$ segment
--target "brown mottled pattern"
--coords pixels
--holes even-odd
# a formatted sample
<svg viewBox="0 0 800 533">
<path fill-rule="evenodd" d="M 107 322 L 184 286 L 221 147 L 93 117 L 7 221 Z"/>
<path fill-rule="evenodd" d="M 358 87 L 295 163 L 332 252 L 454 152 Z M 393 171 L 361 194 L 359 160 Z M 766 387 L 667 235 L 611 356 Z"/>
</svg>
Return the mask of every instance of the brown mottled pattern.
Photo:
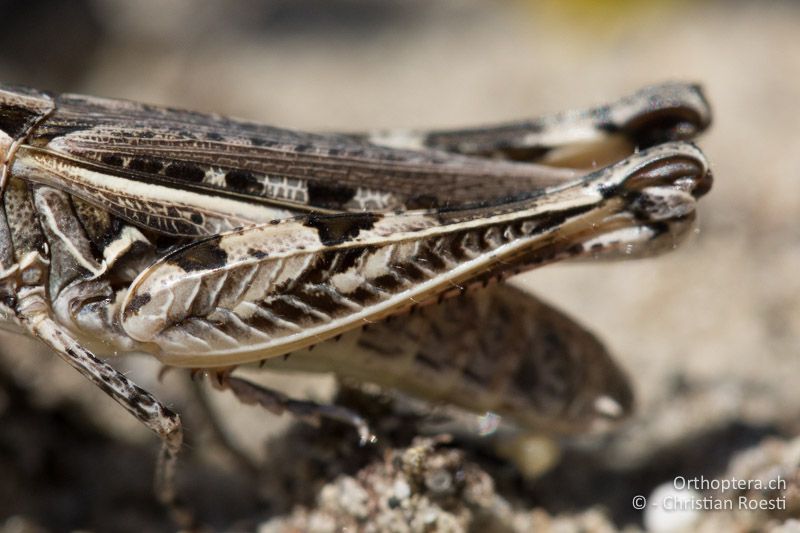
<svg viewBox="0 0 800 533">
<path fill-rule="evenodd" d="M 99 247 L 108 241 L 115 229 L 113 226 L 114 220 L 108 211 L 96 207 L 77 197 L 72 197 L 72 204 L 76 214 L 88 237 L 92 240 L 96 247 Z"/>
<path fill-rule="evenodd" d="M 531 430 L 571 430 L 584 427 L 598 416 L 594 401 L 605 396 L 620 404 L 622 417 L 632 408 L 632 392 L 623 373 L 614 363 L 603 346 L 590 333 L 556 310 L 518 289 L 507 285 L 497 285 L 377 323 L 339 339 L 318 345 L 312 352 L 297 352 L 287 359 L 272 360 L 268 366 L 275 369 L 329 371 L 335 369 L 340 375 L 402 390 L 416 397 L 459 406 L 475 411 L 492 411 Z"/>
<path fill-rule="evenodd" d="M 334 156 L 323 150 L 319 153 L 297 152 L 297 145 L 245 146 L 238 143 L 238 138 L 224 138 L 220 140 L 174 138 L 170 135 L 142 139 L 137 136 L 138 130 L 148 129 L 147 125 L 132 124 L 107 131 L 73 132 L 59 138 L 58 146 L 44 145 L 55 150 L 106 163 L 119 163 L 121 168 L 145 156 L 163 166 L 155 173 L 135 172 L 149 176 L 151 180 L 168 182 L 173 180 L 183 187 L 227 192 L 233 195 L 246 195 L 255 192 L 266 198 L 271 189 L 270 180 L 277 178 L 301 180 L 318 187 L 338 188 L 363 186 L 374 190 L 393 193 L 404 199 L 413 198 L 423 186 L 435 179 L 438 192 L 428 191 L 438 197 L 440 205 L 446 205 L 448 201 L 484 200 L 561 182 L 568 172 L 528 164 L 488 163 L 484 160 L 453 156 L 443 157 L 435 155 L 423 159 L 417 152 L 411 152 L 415 157 L 402 160 L 393 151 L 391 158 L 380 151 L 374 154 L 365 149 L 358 152 L 358 157 Z M 251 185 L 243 184 L 241 179 L 228 179 L 229 173 L 237 169 L 249 172 Z M 170 173 L 170 161 L 181 161 L 183 166 Z M 122 155 L 126 159 L 110 160 L 105 157 L 110 153 Z M 226 178 L 220 182 L 213 177 L 218 172 Z M 330 204 L 324 203 L 310 207 L 327 208 Z M 274 198 L 301 204 L 292 198 Z"/>
<path fill-rule="evenodd" d="M 568 172 L 539 165 L 512 164 L 478 158 L 462 157 L 435 151 L 394 149 L 371 144 L 355 136 L 310 134 L 258 125 L 248 122 L 121 101 L 69 96 L 57 100 L 58 107 L 46 121 L 38 126 L 30 139 L 31 144 L 136 172 L 139 177 L 193 188 L 219 190 L 236 195 L 256 194 L 269 197 L 269 179 L 282 178 L 309 180 L 313 186 L 332 188 L 363 186 L 373 190 L 394 193 L 403 201 L 411 200 L 425 187 L 427 194 L 435 196 L 437 206 L 459 201 L 487 200 L 563 181 Z M 249 172 L 249 178 L 218 179 L 217 174 Z M 330 207 L 324 200 L 319 206 L 310 201 L 310 207 Z M 601 138 L 607 133 L 597 128 L 594 136 Z M 437 184 L 435 190 L 425 186 L 433 181 Z M 586 118 L 587 124 L 594 116 L 590 114 Z M 256 182 L 261 190 L 252 190 Z M 292 202 L 293 198 L 276 198 Z"/>
<path fill-rule="evenodd" d="M 123 329 L 137 341 L 159 343 L 165 358 L 172 364 L 222 364 L 263 358 L 328 338 L 364 323 L 449 292 L 452 287 L 479 278 L 487 271 L 501 275 L 504 269 L 527 267 L 518 258 L 536 255 L 539 249 L 549 250 L 549 260 L 591 253 L 581 244 L 626 229 L 642 229 L 641 238 L 647 240 L 658 235 L 662 205 L 639 201 L 665 184 L 686 180 L 686 191 L 673 190 L 675 224 L 694 208 L 694 191 L 701 195 L 706 187 L 705 165 L 699 152 L 688 145 L 672 144 L 645 151 L 614 166 L 589 175 L 584 181 L 552 193 L 544 204 L 538 196 L 520 201 L 437 214 L 438 223 L 428 214 L 373 215 L 368 213 L 311 217 L 244 229 L 182 249 L 148 270 L 131 288 L 128 299 L 148 294 L 152 300 L 126 317 Z M 250 288 L 244 291 L 239 278 L 245 272 Z M 690 172 L 685 165 L 688 158 L 696 158 Z M 634 237 L 618 237 L 620 241 L 632 245 Z M 204 301 L 198 314 L 197 299 Z M 649 212 L 645 205 L 659 206 Z M 605 246 L 616 248 L 612 239 Z M 618 191 L 606 199 L 607 191 Z"/>
<path fill-rule="evenodd" d="M 157 482 L 159 498 L 177 511 L 171 473 L 182 438 L 179 418 L 90 352 L 148 352 L 172 365 L 195 367 L 231 366 L 304 348 L 341 334 L 354 338 L 360 326 L 502 275 L 563 258 L 665 249 L 685 234 L 694 215 L 695 200 L 711 186 L 705 160 L 699 149 L 685 142 L 665 143 L 639 152 L 634 147 L 692 136 L 708 124 L 708 107 L 695 86 L 676 84 L 652 88 L 610 106 L 482 130 L 403 136 L 318 135 L 279 129 L 221 117 L 135 103 L 71 95 L 51 97 L 37 91 L 0 87 L 0 144 L 2 171 L 0 314 L 27 329 L 159 435 L 164 443 Z M 511 413 L 521 425 L 566 430 L 582 427 L 600 414 L 596 402 L 624 414 L 631 402 L 625 382 L 590 335 L 556 313 L 517 294 L 489 293 L 482 299 L 441 308 L 431 322 L 412 320 L 384 346 L 374 333 L 361 337 L 355 350 L 329 355 L 341 370 L 366 380 L 383 364 L 383 383 L 429 399 L 448 401 L 465 407 Z M 539 313 L 547 315 L 534 326 L 525 320 Z M 562 157 L 562 143 L 578 157 Z M 590 171 L 597 160 L 610 165 Z"/>
<path fill-rule="evenodd" d="M 44 245 L 44 239 L 33 204 L 28 185 L 24 181 L 17 179 L 11 179 L 7 185 L 4 196 L 5 214 L 10 227 L 16 260 L 20 261 L 29 253 L 37 251 L 42 253 Z"/>
<path fill-rule="evenodd" d="M 312 354 L 297 353 L 285 363 L 275 362 L 274 367 L 302 365 L 305 357 L 319 358 L 321 367 L 361 356 L 350 353 L 354 349 L 370 352 L 370 375 L 349 366 L 343 371 L 363 380 L 385 385 L 389 383 L 417 397 L 446 402 L 476 411 L 491 411 L 533 430 L 544 428 L 566 430 L 583 427 L 597 416 L 595 400 L 603 396 L 613 398 L 626 413 L 632 408 L 632 393 L 622 372 L 614 363 L 604 348 L 590 333 L 551 307 L 513 287 L 499 285 L 488 289 L 421 309 L 415 313 L 374 325 L 359 334 L 357 342 L 342 346 L 332 343 L 321 346 Z M 384 355 L 372 347 L 379 345 L 397 346 L 407 360 L 399 365 L 394 354 Z M 333 360 L 326 365 L 323 359 Z"/>
<path fill-rule="evenodd" d="M 105 179 L 96 184 L 82 178 L 84 173 L 89 172 L 107 179 L 114 177 L 124 181 L 131 178 L 123 172 L 109 169 L 90 161 L 79 161 L 25 146 L 20 149 L 12 169 L 14 175 L 24 175 L 27 180 L 47 185 L 65 191 L 142 227 L 170 235 L 183 236 L 202 236 L 215 234 L 249 223 L 274 219 L 274 212 L 264 208 L 260 218 L 238 213 L 245 208 L 238 204 L 216 210 L 214 202 L 209 201 L 206 205 L 195 205 L 173 192 L 165 198 L 154 198 L 131 191 L 128 195 L 108 188 Z"/>
</svg>

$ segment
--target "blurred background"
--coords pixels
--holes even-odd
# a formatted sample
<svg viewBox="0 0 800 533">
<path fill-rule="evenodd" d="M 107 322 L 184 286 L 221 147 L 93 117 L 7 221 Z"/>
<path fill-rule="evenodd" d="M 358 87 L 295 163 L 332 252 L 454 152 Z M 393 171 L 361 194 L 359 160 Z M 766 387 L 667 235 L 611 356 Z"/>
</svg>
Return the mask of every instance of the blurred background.
<svg viewBox="0 0 800 533">
<path fill-rule="evenodd" d="M 483 462 L 497 500 L 505 503 L 512 529 L 565 527 L 562 531 L 684 527 L 709 530 L 731 526 L 790 531 L 795 510 L 662 516 L 630 508 L 633 495 L 650 493 L 677 475 L 753 477 L 766 471 L 788 477 L 795 507 L 800 504 L 800 274 L 800 2 L 779 1 L 399 0 L 143 0 L 1 1 L 0 78 L 3 83 L 143 101 L 232 115 L 283 127 L 313 130 L 454 127 L 502 121 L 608 102 L 648 84 L 671 80 L 696 81 L 704 86 L 715 113 L 711 131 L 699 141 L 714 169 L 715 187 L 700 203 L 698 229 L 685 245 L 665 257 L 637 262 L 548 267 L 514 279 L 597 332 L 629 374 L 637 394 L 638 411 L 631 421 L 598 444 L 565 443 L 564 459 L 542 480 L 509 481 Z M 170 522 L 152 499 L 151 476 L 157 442 L 115 404 L 33 341 L 4 335 L 0 355 L 0 531 L 56 531 L 76 528 L 101 531 L 171 530 Z M 169 374 L 159 383 L 157 364 L 137 359 L 120 363 L 136 380 L 185 415 L 191 446 L 181 468 L 208 520 L 220 529 L 306 528 L 324 478 L 296 500 L 265 487 L 276 480 L 241 476 L 224 454 L 205 453 L 201 415 L 181 376 Z M 270 460 L 265 438 L 290 422 L 238 404 L 222 394 L 213 403 L 252 462 Z M 287 384 L 291 393 L 323 398 L 334 386 L 326 377 Z M 481 523 L 467 520 L 463 528 L 475 530 Z"/>
</svg>

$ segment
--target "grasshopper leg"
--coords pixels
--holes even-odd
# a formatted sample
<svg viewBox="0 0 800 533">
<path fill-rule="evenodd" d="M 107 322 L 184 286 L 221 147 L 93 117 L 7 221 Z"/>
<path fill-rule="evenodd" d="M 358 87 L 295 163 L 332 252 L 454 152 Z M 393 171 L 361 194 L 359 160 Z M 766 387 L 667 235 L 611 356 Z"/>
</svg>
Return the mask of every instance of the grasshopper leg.
<svg viewBox="0 0 800 533">
<path fill-rule="evenodd" d="M 166 506 L 179 524 L 190 524 L 192 520 L 189 512 L 176 499 L 175 481 L 176 460 L 183 442 L 183 432 L 179 415 L 173 412 L 149 393 L 132 382 L 111 366 L 99 359 L 72 337 L 70 333 L 52 319 L 45 297 L 45 289 L 41 285 L 21 288 L 17 312 L 20 319 L 34 336 L 40 339 L 76 370 L 99 387 L 161 438 L 162 446 L 158 459 L 155 480 L 156 497 Z"/>
<path fill-rule="evenodd" d="M 288 413 L 312 424 L 318 423 L 321 418 L 333 419 L 353 426 L 358 433 L 361 445 L 376 442 L 376 438 L 371 431 L 367 422 L 363 417 L 351 410 L 340 406 L 321 404 L 310 401 L 294 399 L 280 392 L 260 386 L 241 378 L 231 376 L 226 373 L 218 374 L 218 380 L 211 380 L 214 385 L 223 390 L 228 389 L 241 401 L 246 404 L 257 404 L 276 414 Z"/>
</svg>

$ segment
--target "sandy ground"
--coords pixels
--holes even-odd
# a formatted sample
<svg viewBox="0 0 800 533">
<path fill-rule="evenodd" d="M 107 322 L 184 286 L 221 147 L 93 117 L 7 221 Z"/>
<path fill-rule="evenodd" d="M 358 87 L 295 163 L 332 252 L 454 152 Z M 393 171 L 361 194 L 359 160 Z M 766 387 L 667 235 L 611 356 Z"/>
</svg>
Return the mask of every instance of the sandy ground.
<svg viewBox="0 0 800 533">
<path fill-rule="evenodd" d="M 222 3 L 176 1 L 163 8 L 157 0 L 135 3 L 103 0 L 47 16 L 16 7 L 17 31 L 5 36 L 7 55 L 0 67 L 3 81 L 221 112 L 293 128 L 343 130 L 383 127 L 440 127 L 494 122 L 607 101 L 651 83 L 675 79 L 702 82 L 715 111 L 713 128 L 699 143 L 711 160 L 716 182 L 700 206 L 699 228 L 686 245 L 665 257 L 637 262 L 548 267 L 514 279 L 599 333 L 630 376 L 638 397 L 638 411 L 631 421 L 601 443 L 563 442 L 565 458 L 552 474 L 536 482 L 519 480 L 501 461 L 467 451 L 421 447 L 435 469 L 470 471 L 461 488 L 471 495 L 442 502 L 429 484 L 420 489 L 447 518 L 416 526 L 442 530 L 476 530 L 488 523 L 510 529 L 580 527 L 590 530 L 671 526 L 678 516 L 631 509 L 631 499 L 679 476 L 753 475 L 766 470 L 796 479 L 800 425 L 800 275 L 800 109 L 796 100 L 800 90 L 800 6 L 792 2 L 664 2 L 641 8 L 627 3 L 603 14 L 532 2 L 328 2 Z M 154 439 L 110 401 L 32 341 L 3 336 L 0 384 L 0 521 L 7 531 L 86 529 L 101 531 L 169 530 L 171 526 L 148 492 L 156 445 Z M 213 400 L 232 436 L 254 462 L 266 462 L 257 477 L 249 477 L 211 443 L 207 426 L 182 376 L 174 373 L 157 382 L 157 365 L 136 359 L 120 363 L 135 379 L 185 414 L 191 446 L 182 465 L 185 486 L 205 521 L 220 529 L 266 529 L 365 525 L 370 521 L 337 499 L 337 494 L 377 494 L 373 478 L 399 480 L 381 455 L 357 455 L 301 427 L 265 446 L 265 440 L 291 423 L 221 397 Z M 791 528 L 790 511 L 692 514 L 688 528 L 712 530 L 720 524 Z M 330 377 L 292 381 L 287 391 L 324 398 L 335 388 Z M 57 50 L 35 45 L 50 32 L 65 32 Z"/>
</svg>

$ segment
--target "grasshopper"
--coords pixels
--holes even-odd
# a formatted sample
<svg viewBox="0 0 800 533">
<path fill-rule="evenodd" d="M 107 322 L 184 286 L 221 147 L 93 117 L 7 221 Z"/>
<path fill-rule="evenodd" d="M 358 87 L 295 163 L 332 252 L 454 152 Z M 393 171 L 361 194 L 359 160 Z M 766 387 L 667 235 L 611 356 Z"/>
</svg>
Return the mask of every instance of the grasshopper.
<svg viewBox="0 0 800 533">
<path fill-rule="evenodd" d="M 182 438 L 180 417 L 100 358 L 121 353 L 149 353 L 167 366 L 217 370 L 219 384 L 244 400 L 307 417 L 329 416 L 354 424 L 364 442 L 372 438 L 364 419 L 346 409 L 293 400 L 230 374 L 235 366 L 259 362 L 271 368 L 330 372 L 478 412 L 493 411 L 526 428 L 563 432 L 583 430 L 599 418 L 619 419 L 631 409 L 631 393 L 626 379 L 594 336 L 565 316 L 517 289 L 498 285 L 472 292 L 518 272 L 562 260 L 641 257 L 672 249 L 692 228 L 697 199 L 709 190 L 712 177 L 702 152 L 688 141 L 709 126 L 710 110 L 698 86 L 674 83 L 646 88 L 611 104 L 490 127 L 457 130 L 322 134 L 303 133 L 217 116 L 131 102 L 0 86 L 0 318 L 11 328 L 35 336 L 162 438 L 155 492 L 163 503 L 176 508 L 174 473 Z"/>
</svg>

